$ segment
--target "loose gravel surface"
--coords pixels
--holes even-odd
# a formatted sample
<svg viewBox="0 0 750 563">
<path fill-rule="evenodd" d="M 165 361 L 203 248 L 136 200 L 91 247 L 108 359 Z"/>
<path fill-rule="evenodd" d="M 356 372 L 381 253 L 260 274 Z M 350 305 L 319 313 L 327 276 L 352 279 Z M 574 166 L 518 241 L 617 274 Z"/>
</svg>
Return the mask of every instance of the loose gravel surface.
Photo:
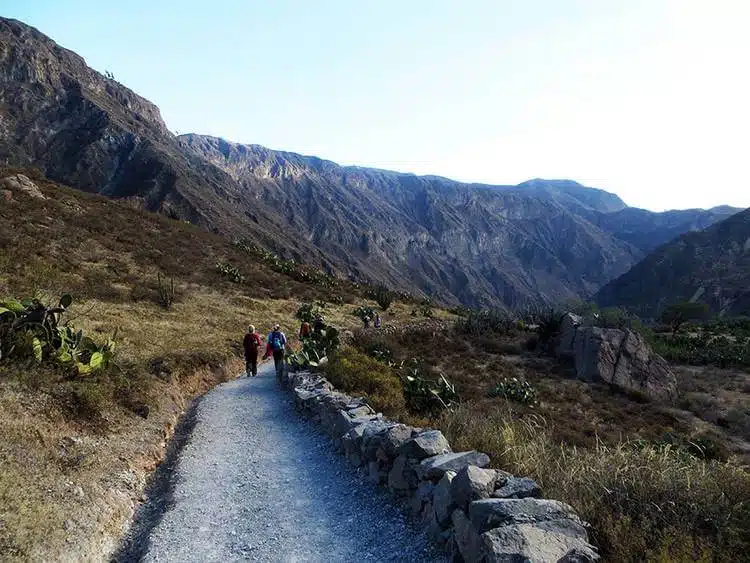
<svg viewBox="0 0 750 563">
<path fill-rule="evenodd" d="M 322 561 L 442 561 L 422 532 L 411 526 L 388 492 L 362 479 L 333 449 L 329 440 L 312 423 L 298 417 L 288 394 L 279 390 L 270 365 L 260 368 L 258 377 L 237 379 L 219 386 L 201 399 L 190 418 L 184 443 L 168 468 L 157 498 L 151 498 L 134 529 L 117 558 L 121 561 Z"/>
</svg>

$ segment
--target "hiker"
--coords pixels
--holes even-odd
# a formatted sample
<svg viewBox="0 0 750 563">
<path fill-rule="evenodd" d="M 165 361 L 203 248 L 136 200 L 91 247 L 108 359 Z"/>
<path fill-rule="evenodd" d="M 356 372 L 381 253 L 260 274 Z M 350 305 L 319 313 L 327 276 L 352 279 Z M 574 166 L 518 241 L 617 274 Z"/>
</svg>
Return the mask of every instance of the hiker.
<svg viewBox="0 0 750 563">
<path fill-rule="evenodd" d="M 362 319 L 364 326 L 365 329 L 369 329 L 371 319 L 370 319 L 369 315 L 365 315 Z"/>
<path fill-rule="evenodd" d="M 261 336 L 256 331 L 254 325 L 249 325 L 248 330 L 244 337 L 243 344 L 244 352 L 246 363 L 246 373 L 247 377 L 253 376 L 253 377 L 257 376 L 257 368 L 258 354 L 262 343 Z"/>
<path fill-rule="evenodd" d="M 274 360 L 277 380 L 280 381 L 283 374 L 284 364 L 285 347 L 287 342 L 285 334 L 281 330 L 279 324 L 275 324 L 273 329 L 269 334 L 267 340 L 267 348 L 263 359 L 265 359 L 272 355 Z"/>
<path fill-rule="evenodd" d="M 318 314 L 315 318 L 313 326 L 313 330 L 315 334 L 320 335 L 325 328 L 325 323 L 323 319 L 322 315 Z"/>
<path fill-rule="evenodd" d="M 311 326 L 309 322 L 306 321 L 301 324 L 299 332 L 299 339 L 302 340 L 310 336 L 311 332 Z"/>
<path fill-rule="evenodd" d="M 379 329 L 381 326 L 381 319 L 379 313 L 376 313 L 375 315 L 374 326 L 375 329 Z"/>
</svg>

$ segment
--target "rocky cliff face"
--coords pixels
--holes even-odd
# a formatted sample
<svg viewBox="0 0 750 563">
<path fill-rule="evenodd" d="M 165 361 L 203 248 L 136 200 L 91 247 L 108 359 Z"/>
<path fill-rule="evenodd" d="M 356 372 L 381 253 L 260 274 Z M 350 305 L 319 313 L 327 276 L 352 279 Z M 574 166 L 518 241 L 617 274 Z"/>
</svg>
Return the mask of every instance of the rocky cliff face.
<svg viewBox="0 0 750 563">
<path fill-rule="evenodd" d="M 21 22 L 0 18 L 0 164 L 40 167 L 48 177 L 80 189 L 134 200 L 148 209 L 184 219 L 234 238 L 247 238 L 274 251 L 347 276 L 385 282 L 394 287 L 435 297 L 449 303 L 519 307 L 532 302 L 556 302 L 590 295 L 608 281 L 624 273 L 645 254 L 639 232 L 649 232 L 647 239 L 667 238 L 717 218 L 705 211 L 688 212 L 684 221 L 668 221 L 660 214 L 640 213 L 635 223 L 619 216 L 631 211 L 617 196 L 565 180 L 534 180 L 518 186 L 469 185 L 437 177 L 424 177 L 356 167 L 342 167 L 328 161 L 199 135 L 176 137 L 169 132 L 155 106 L 122 85 L 88 68 L 83 59 Z"/>
<path fill-rule="evenodd" d="M 499 300 L 510 306 L 520 306 L 539 299 L 549 302 L 590 293 L 611 277 L 623 272 L 641 256 L 638 250 L 595 227 L 555 198 L 513 186 L 472 186 L 437 177 L 424 177 L 356 167 L 342 167 L 331 162 L 295 154 L 272 151 L 256 145 L 241 145 L 201 135 L 182 135 L 182 144 L 236 179 L 259 200 L 278 208 L 289 224 L 332 258 L 346 262 L 359 274 L 403 286 L 416 285 L 441 298 L 476 305 L 488 305 Z"/>
<path fill-rule="evenodd" d="M 624 306 L 644 316 L 654 316 L 671 303 L 682 300 L 695 300 L 707 303 L 714 313 L 733 315 L 750 315 L 750 208 L 732 216 L 702 231 L 685 234 L 657 249 L 625 274 L 605 285 L 595 297 L 602 306 Z"/>
</svg>

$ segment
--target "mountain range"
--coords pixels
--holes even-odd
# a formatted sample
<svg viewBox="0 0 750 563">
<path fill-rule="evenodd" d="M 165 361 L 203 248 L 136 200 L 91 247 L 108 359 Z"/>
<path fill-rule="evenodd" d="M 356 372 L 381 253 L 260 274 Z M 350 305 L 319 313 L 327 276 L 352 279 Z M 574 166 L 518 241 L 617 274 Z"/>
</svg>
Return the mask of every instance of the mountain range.
<svg viewBox="0 0 750 563">
<path fill-rule="evenodd" d="M 705 302 L 714 313 L 732 316 L 742 315 L 750 317 L 750 208 L 732 216 L 702 231 L 684 234 L 657 249 L 625 274 L 604 286 L 595 298 L 603 306 L 621 305 L 642 316 L 653 317 L 668 304 L 680 300 Z"/>
<path fill-rule="evenodd" d="M 162 119 L 158 107 L 121 84 L 90 69 L 80 56 L 62 47 L 32 27 L 15 20 L 0 18 L 0 164 L 39 168 L 48 178 L 87 191 L 130 200 L 135 205 L 191 222 L 233 239 L 248 239 L 287 258 L 293 258 L 344 277 L 381 283 L 452 304 L 516 308 L 535 303 L 553 303 L 588 297 L 629 270 L 656 248 L 680 235 L 705 228 L 739 211 L 725 207 L 657 213 L 629 207 L 616 195 L 567 180 L 533 180 L 514 186 L 469 184 L 438 177 L 339 165 L 326 160 L 197 134 L 173 135 Z"/>
</svg>

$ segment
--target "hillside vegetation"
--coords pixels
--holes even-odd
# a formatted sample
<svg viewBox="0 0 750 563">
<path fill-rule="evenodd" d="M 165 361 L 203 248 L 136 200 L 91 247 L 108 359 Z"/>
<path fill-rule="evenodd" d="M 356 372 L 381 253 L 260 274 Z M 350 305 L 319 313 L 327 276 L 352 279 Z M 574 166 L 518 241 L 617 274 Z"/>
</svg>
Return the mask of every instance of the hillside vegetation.
<svg viewBox="0 0 750 563">
<path fill-rule="evenodd" d="M 108 367 L 84 374 L 49 360 L 39 364 L 33 357 L 0 359 L 0 551 L 4 560 L 37 560 L 103 558 L 114 546 L 140 498 L 146 476 L 159 462 L 177 419 L 189 400 L 219 382 L 244 372 L 240 348 L 241 336 L 252 321 L 262 333 L 279 321 L 292 338 L 298 324 L 294 317 L 300 300 L 327 300 L 326 320 L 346 329 L 362 324 L 352 313 L 355 303 L 366 303 L 355 286 L 320 276 L 305 284 L 294 279 L 310 277 L 271 256 L 261 257 L 190 224 L 142 211 L 97 195 L 91 195 L 52 183 L 30 170 L 0 169 L 0 301 L 35 297 L 54 306 L 62 295 L 71 294 L 73 304 L 61 315 L 60 326 L 68 323 L 98 343 L 115 336 L 115 357 Z M 410 306 L 397 302 L 388 311 L 389 323 L 410 320 Z M 2 181 L 21 172 L 30 176 L 38 191 Z M 160 294 L 161 290 L 174 288 L 174 301 L 167 306 Z"/>
<path fill-rule="evenodd" d="M 750 372 L 727 369 L 674 365 L 679 380 L 679 396 L 675 404 L 663 404 L 613 390 L 608 384 L 580 382 L 568 368 L 543 354 L 544 323 L 539 325 L 539 335 L 521 323 L 499 314 L 471 315 L 457 323 L 381 331 L 357 331 L 352 347 L 341 350 L 327 371 L 333 382 L 352 392 L 365 394 L 389 414 L 417 425 L 441 428 L 456 448 L 489 452 L 494 467 L 535 478 L 548 496 L 571 503 L 592 526 L 591 537 L 606 561 L 735 561 L 743 559 L 750 545 L 750 472 L 750 428 L 746 414 L 750 405 Z M 413 380 L 433 382 L 431 387 L 451 403 L 448 409 L 429 399 L 429 392 Z M 440 384 L 445 379 L 451 392 Z"/>
</svg>

